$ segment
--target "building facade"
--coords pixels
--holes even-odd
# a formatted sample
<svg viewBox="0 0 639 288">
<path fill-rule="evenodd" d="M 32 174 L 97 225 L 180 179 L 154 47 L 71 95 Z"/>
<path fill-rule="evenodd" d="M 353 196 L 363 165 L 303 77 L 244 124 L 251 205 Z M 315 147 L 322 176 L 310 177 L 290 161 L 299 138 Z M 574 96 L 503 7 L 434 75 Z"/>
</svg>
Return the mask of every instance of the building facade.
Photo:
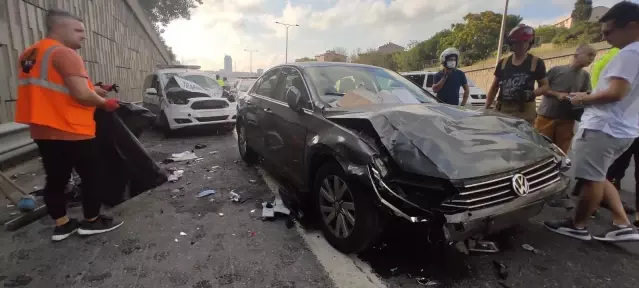
<svg viewBox="0 0 639 288">
<path fill-rule="evenodd" d="M 233 72 L 232 57 L 228 55 L 225 55 L 224 60 L 224 72 L 228 74 L 232 73 Z"/>
<path fill-rule="evenodd" d="M 391 54 L 393 53 L 405 51 L 405 49 L 404 47 L 391 42 L 390 42 L 378 47 L 378 52 L 382 54 Z"/>
<path fill-rule="evenodd" d="M 21 52 L 26 48 L 45 36 L 45 15 L 49 9 L 64 9 L 83 19 L 86 30 L 87 39 L 79 52 L 84 60 L 92 81 L 118 84 L 121 88 L 119 94 L 113 96 L 125 101 L 142 101 L 144 77 L 156 69 L 156 65 L 170 63 L 170 57 L 160 40 L 159 36 L 149 22 L 137 0 L 0 0 L 0 72 L 0 123 L 13 122 L 17 88 L 17 61 Z"/>
<path fill-rule="evenodd" d="M 329 50 L 324 53 L 319 55 L 316 55 L 315 58 L 317 61 L 324 62 L 346 62 L 347 58 L 347 56 L 334 52 L 336 51 Z"/>
</svg>

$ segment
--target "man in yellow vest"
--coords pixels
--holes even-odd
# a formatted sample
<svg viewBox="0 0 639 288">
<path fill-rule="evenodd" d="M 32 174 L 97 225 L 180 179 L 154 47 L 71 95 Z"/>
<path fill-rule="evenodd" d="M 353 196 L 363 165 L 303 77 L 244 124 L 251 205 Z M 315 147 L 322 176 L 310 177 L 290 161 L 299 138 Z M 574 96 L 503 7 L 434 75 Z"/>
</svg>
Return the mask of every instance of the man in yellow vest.
<svg viewBox="0 0 639 288">
<path fill-rule="evenodd" d="M 216 75 L 216 80 L 218 84 L 222 87 L 224 87 L 225 84 L 223 79 L 221 79 L 219 75 Z"/>
<path fill-rule="evenodd" d="M 122 223 L 100 214 L 101 200 L 101 183 L 103 176 L 100 167 L 98 145 L 95 139 L 96 124 L 93 119 L 96 107 L 110 111 L 116 110 L 119 106 L 115 99 L 105 99 L 106 91 L 93 85 L 90 81 L 83 60 L 76 51 L 82 47 L 82 42 L 86 39 L 84 25 L 80 19 L 65 11 L 51 9 L 46 16 L 47 36 L 23 52 L 19 60 L 18 83 L 18 94 L 15 121 L 29 125 L 31 135 L 38 147 L 45 171 L 47 175 L 44 191 L 44 199 L 49 214 L 55 221 L 55 227 L 52 237 L 52 241 L 60 241 L 75 233 L 89 235 L 107 232 L 118 228 Z M 66 199 L 64 193 L 73 169 L 79 174 L 83 183 L 83 207 L 85 219 L 81 222 L 69 218 L 66 213 Z"/>
</svg>

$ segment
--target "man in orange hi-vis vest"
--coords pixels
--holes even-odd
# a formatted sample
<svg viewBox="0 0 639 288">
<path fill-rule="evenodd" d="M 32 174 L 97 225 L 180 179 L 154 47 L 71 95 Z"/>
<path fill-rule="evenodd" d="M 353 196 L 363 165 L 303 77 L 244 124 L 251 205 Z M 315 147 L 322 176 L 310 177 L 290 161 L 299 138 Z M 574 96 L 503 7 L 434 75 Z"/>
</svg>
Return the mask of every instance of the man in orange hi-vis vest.
<svg viewBox="0 0 639 288">
<path fill-rule="evenodd" d="M 50 215 L 55 221 L 55 228 L 52 237 L 52 241 L 60 241 L 75 233 L 89 235 L 107 232 L 118 228 L 123 223 L 100 214 L 101 203 L 100 199 L 102 175 L 100 168 L 99 152 L 95 137 L 96 125 L 93 119 L 96 107 L 108 111 L 113 111 L 119 107 L 118 102 L 114 99 L 105 99 L 107 92 L 99 87 L 94 87 L 90 81 L 83 60 L 75 50 L 82 48 L 82 42 L 86 39 L 84 25 L 80 19 L 65 11 L 53 10 L 47 14 L 46 20 L 47 36 L 23 52 L 19 58 L 18 95 L 15 122 L 29 124 L 31 135 L 38 147 L 45 171 L 47 175 L 44 191 L 44 200 Z M 81 222 L 67 217 L 65 190 L 73 169 L 80 175 L 83 185 L 83 209 L 85 219 Z"/>
</svg>

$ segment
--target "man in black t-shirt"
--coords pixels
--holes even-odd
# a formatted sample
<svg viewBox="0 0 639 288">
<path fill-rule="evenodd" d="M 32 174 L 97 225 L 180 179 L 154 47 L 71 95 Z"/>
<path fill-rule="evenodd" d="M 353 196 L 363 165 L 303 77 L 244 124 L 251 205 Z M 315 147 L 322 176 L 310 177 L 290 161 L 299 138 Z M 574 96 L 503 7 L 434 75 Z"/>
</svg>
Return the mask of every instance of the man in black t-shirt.
<svg viewBox="0 0 639 288">
<path fill-rule="evenodd" d="M 546 67 L 543 60 L 528 53 L 534 42 L 534 28 L 521 24 L 511 30 L 507 39 L 507 43 L 514 54 L 502 60 L 496 68 L 494 74 L 494 80 L 489 90 L 485 107 L 486 109 L 490 108 L 498 91 L 496 110 L 508 114 L 521 118 L 533 124 L 536 117 L 536 97 L 543 95 L 548 88 L 548 82 L 546 78 Z M 535 82 L 537 82 L 539 88 L 535 89 Z"/>
</svg>

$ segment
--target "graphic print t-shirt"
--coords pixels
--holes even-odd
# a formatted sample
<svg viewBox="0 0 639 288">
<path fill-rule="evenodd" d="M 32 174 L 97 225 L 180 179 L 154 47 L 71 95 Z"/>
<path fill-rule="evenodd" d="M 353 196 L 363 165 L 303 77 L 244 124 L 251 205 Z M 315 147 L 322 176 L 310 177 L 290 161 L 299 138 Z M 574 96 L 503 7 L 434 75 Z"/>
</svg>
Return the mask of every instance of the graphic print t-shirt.
<svg viewBox="0 0 639 288">
<path fill-rule="evenodd" d="M 546 66 L 542 59 L 537 60 L 536 68 L 533 73 L 531 68 L 532 64 L 533 55 L 528 54 L 524 62 L 516 66 L 512 64 L 512 55 L 508 57 L 508 60 L 503 70 L 502 67 L 502 60 L 495 69 L 494 75 L 500 80 L 499 98 L 502 101 L 514 101 L 516 100 L 515 96 L 518 91 L 531 90 L 531 91 L 535 89 L 535 82 L 546 77 Z"/>
</svg>

